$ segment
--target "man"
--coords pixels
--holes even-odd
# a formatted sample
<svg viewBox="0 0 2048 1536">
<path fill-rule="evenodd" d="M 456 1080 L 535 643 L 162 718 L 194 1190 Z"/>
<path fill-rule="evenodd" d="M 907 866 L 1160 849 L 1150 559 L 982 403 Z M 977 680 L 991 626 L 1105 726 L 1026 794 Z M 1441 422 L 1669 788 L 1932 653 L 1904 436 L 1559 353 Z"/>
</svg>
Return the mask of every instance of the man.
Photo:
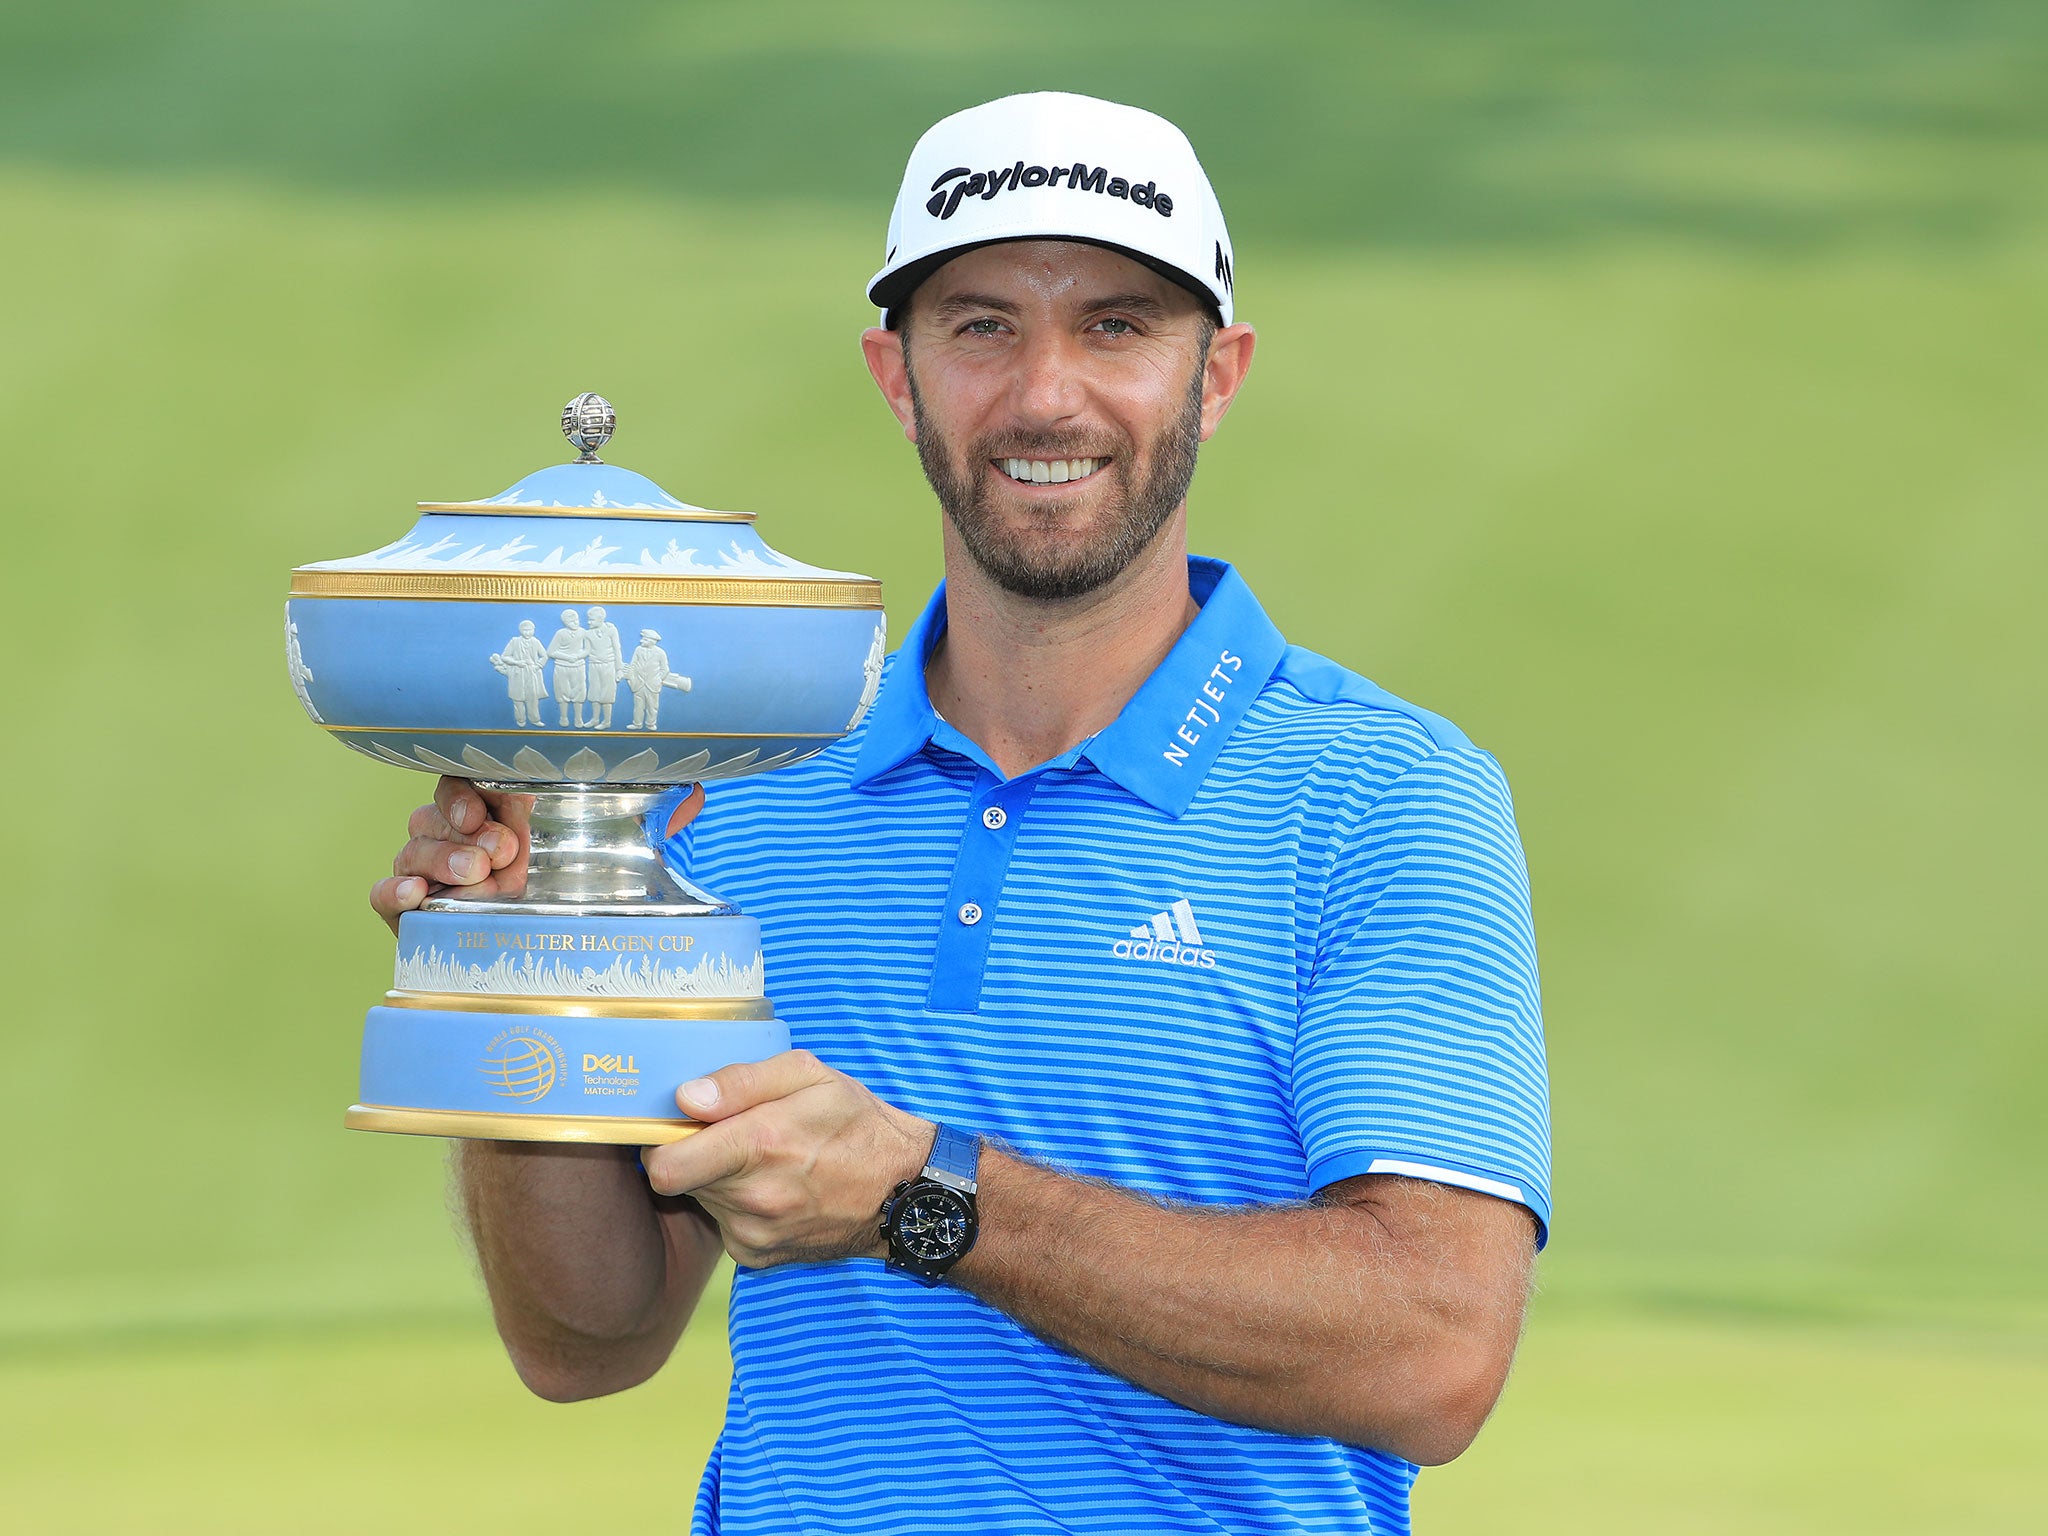
<svg viewBox="0 0 2048 1536">
<path fill-rule="evenodd" d="M 606 612 L 601 606 L 588 609 L 588 626 L 585 632 L 588 662 L 587 693 L 593 712 L 592 727 L 605 731 L 611 728 L 611 718 L 624 661 L 621 636 L 616 626 L 606 621 Z"/>
<path fill-rule="evenodd" d="M 1458 1455 L 1493 1405 L 1509 1367 L 1547 1210 L 1547 1108 L 1525 874 L 1500 771 L 1449 724 L 1282 640 L 1233 570 L 1185 554 L 1185 496 L 1196 456 L 1243 384 L 1255 340 L 1234 318 L 1232 246 L 1205 176 L 1180 132 L 1152 115 L 1080 97 L 1042 94 L 1001 100 L 942 121 L 914 149 L 871 296 L 887 313 L 862 346 L 941 503 L 946 582 L 904 642 L 861 729 L 808 763 L 726 786 L 674 842 L 693 875 L 761 918 L 779 1007 L 802 1050 L 681 1086 L 677 1102 L 709 1128 L 643 1154 L 480 1143 L 465 1147 L 461 1185 L 501 1331 L 520 1374 L 538 1394 L 568 1400 L 633 1386 L 664 1363 L 721 1249 L 738 1260 L 730 1323 L 735 1373 L 724 1431 L 697 1498 L 697 1531 L 1405 1531 L 1414 1468 Z M 372 904 L 391 920 L 439 879 L 489 895 L 521 881 L 523 808 L 445 779 Z"/>
<path fill-rule="evenodd" d="M 640 642 L 629 664 L 628 680 L 635 699 L 634 717 L 628 729 L 657 730 L 662 690 L 666 686 L 689 692 L 692 680 L 670 671 L 667 655 L 659 646 L 660 634 L 651 628 L 640 630 Z"/>
<path fill-rule="evenodd" d="M 507 678 L 507 690 L 514 710 L 516 726 L 544 726 L 540 702 L 547 692 L 543 672 L 549 653 L 538 641 L 533 620 L 520 621 L 517 634 L 507 642 L 502 652 L 491 655 L 491 665 Z"/>
<path fill-rule="evenodd" d="M 558 704 L 560 728 L 588 727 L 584 705 L 587 687 L 588 636 L 575 609 L 564 609 L 561 615 L 562 624 L 548 645 L 547 654 L 554 662 L 554 690 Z"/>
</svg>

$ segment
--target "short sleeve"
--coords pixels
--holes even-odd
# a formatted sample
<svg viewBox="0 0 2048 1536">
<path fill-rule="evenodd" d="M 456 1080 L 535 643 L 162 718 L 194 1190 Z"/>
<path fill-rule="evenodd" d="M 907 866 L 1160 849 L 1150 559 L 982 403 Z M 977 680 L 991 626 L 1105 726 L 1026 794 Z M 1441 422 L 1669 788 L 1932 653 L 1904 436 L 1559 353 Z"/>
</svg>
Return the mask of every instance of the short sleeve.
<svg viewBox="0 0 2048 1536">
<path fill-rule="evenodd" d="M 1314 963 L 1300 1014 L 1293 1068 L 1294 1106 L 1314 1190 L 1363 1173 L 1395 1173 L 1469 1188 L 1521 1203 L 1536 1215 L 1545 1242 L 1550 1221 L 1548 1096 L 1538 973 L 1525 863 L 1506 780 L 1490 755 L 1468 747 L 1440 748 L 1411 765 L 1339 832 L 1317 933 Z"/>
</svg>

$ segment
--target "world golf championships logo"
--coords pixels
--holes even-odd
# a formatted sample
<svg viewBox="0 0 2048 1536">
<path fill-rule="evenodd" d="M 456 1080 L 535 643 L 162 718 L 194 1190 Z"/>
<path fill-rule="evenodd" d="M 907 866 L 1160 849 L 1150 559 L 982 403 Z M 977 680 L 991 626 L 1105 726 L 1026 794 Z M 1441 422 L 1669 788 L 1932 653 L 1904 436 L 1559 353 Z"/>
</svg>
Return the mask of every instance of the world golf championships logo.
<svg viewBox="0 0 2048 1536">
<path fill-rule="evenodd" d="M 545 1032 L 522 1024 L 499 1033 L 486 1047 L 479 1069 L 495 1095 L 528 1103 L 542 1099 L 556 1086 L 564 1058 L 556 1041 Z"/>
</svg>

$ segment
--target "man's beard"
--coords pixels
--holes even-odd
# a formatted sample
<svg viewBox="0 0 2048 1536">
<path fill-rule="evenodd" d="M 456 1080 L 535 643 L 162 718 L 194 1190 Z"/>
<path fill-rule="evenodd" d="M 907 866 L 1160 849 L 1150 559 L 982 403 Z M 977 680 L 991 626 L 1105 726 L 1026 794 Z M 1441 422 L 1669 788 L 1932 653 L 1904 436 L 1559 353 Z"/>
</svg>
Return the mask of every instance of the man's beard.
<svg viewBox="0 0 2048 1536">
<path fill-rule="evenodd" d="M 958 470 L 949 446 L 928 417 L 912 371 L 909 378 L 920 462 L 931 486 L 976 566 L 1006 591 L 1028 598 L 1055 601 L 1085 595 L 1114 580 L 1141 555 L 1186 496 L 1195 469 L 1200 436 L 1205 369 L 1197 365 L 1180 414 L 1151 444 L 1151 470 L 1142 485 L 1134 485 L 1135 455 L 1127 438 L 1105 454 L 1102 443 L 1078 433 L 990 434 L 970 444 Z M 1106 524 L 1081 546 L 1064 550 L 1045 549 L 1009 530 L 987 504 L 997 471 L 990 461 L 1008 457 L 1047 459 L 1110 458 L 1110 463 L 1088 479 L 1113 476 L 1104 512 Z M 1074 503 L 1059 500 L 1025 514 L 1034 528 L 1055 534 Z"/>
</svg>

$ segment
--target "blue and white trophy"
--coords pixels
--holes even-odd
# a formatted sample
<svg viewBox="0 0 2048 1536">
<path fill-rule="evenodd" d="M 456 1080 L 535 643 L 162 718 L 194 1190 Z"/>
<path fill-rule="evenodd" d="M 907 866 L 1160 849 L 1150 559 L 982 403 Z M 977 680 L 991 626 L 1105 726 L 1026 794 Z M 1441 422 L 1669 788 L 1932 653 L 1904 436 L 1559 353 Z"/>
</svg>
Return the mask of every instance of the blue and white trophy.
<svg viewBox="0 0 2048 1536">
<path fill-rule="evenodd" d="M 766 546 L 748 513 L 710 511 L 681 502 L 647 479 L 596 457 L 615 426 L 611 405 L 586 393 L 563 410 L 562 429 L 582 456 L 544 469 L 482 502 L 422 503 L 414 530 L 383 550 L 295 569 L 285 622 L 292 687 L 309 716 L 343 744 L 375 760 L 533 796 L 530 871 L 521 896 L 488 901 L 435 897 L 401 919 L 393 988 L 367 1016 L 353 1128 L 451 1137 L 652 1144 L 688 1133 L 672 1097 L 680 1083 L 729 1063 L 770 1057 L 790 1042 L 766 995 L 758 923 L 669 870 L 658 848 L 670 811 L 699 783 L 768 771 L 822 751 L 856 725 L 877 692 L 886 640 L 879 584 L 864 576 L 801 565 Z"/>
</svg>

